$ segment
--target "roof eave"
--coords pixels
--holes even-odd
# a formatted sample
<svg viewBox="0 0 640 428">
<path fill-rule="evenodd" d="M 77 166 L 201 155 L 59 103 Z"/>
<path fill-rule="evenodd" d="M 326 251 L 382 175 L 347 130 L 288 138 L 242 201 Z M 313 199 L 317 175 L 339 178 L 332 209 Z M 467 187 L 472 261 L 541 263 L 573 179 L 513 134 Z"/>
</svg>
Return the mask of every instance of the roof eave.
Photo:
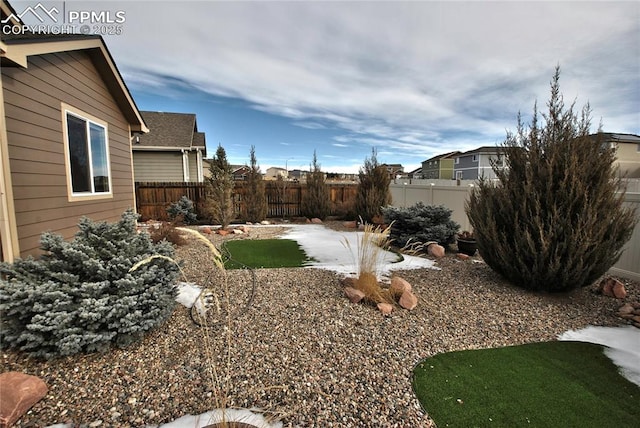
<svg viewBox="0 0 640 428">
<path fill-rule="evenodd" d="M 0 56 L 3 61 L 8 61 L 20 67 L 28 68 L 28 56 L 42 55 L 51 53 L 82 50 L 88 51 L 95 65 L 130 124 L 132 132 L 145 133 L 149 131 L 115 63 L 101 37 L 97 36 L 88 36 L 83 38 L 76 38 L 67 40 L 61 39 L 24 39 L 8 40 L 0 44 Z"/>
</svg>

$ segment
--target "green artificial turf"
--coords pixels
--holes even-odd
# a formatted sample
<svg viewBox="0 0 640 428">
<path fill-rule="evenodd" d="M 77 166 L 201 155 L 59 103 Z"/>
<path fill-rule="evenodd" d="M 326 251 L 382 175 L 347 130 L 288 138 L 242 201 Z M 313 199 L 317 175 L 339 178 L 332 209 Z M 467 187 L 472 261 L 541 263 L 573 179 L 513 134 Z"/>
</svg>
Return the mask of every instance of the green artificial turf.
<svg viewBox="0 0 640 428">
<path fill-rule="evenodd" d="M 310 260 L 305 253 L 300 247 L 296 241 L 285 239 L 265 239 L 263 240 L 234 240 L 226 242 L 224 248 L 229 258 L 225 263 L 225 269 L 238 269 L 246 267 L 262 268 L 300 267 L 307 264 Z"/>
<path fill-rule="evenodd" d="M 493 349 L 462 351 L 440 354 L 419 363 L 414 370 L 413 386 L 420 403 L 439 428 L 448 427 L 626 427 L 640 426 L 640 387 L 620 375 L 617 366 L 603 353 L 603 346 L 582 342 L 556 341 Z"/>
</svg>

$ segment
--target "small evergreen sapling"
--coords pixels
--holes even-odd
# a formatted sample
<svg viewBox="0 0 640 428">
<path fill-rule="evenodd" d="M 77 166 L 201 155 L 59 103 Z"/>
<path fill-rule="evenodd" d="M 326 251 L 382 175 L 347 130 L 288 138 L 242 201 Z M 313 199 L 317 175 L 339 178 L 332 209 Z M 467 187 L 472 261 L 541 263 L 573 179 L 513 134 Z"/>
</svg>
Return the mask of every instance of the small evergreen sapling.
<svg viewBox="0 0 640 428">
<path fill-rule="evenodd" d="M 255 147 L 252 144 L 250 152 L 250 169 L 247 175 L 243 197 L 244 197 L 243 217 L 245 221 L 256 223 L 265 219 L 267 214 L 268 209 L 265 188 L 265 184 L 257 162 L 255 151 Z"/>
<path fill-rule="evenodd" d="M 378 163 L 375 149 L 372 149 L 371 157 L 366 158 L 363 166 L 359 171 L 359 182 L 355 202 L 356 214 L 366 222 L 372 222 L 375 217 L 381 214 L 381 208 L 391 204 L 391 196 L 389 188 L 391 179 L 386 167 Z"/>
<path fill-rule="evenodd" d="M 180 221 L 187 225 L 191 225 L 197 223 L 197 215 L 195 211 L 194 203 L 187 196 L 182 196 L 180 200 L 170 205 L 167 209 L 167 213 L 171 221 Z"/>
<path fill-rule="evenodd" d="M 156 258 L 133 272 L 129 271 L 136 263 L 153 255 L 173 256 L 173 247 L 165 242 L 153 245 L 147 233 L 136 233 L 137 214 L 128 209 L 117 223 L 94 222 L 86 218 L 80 220 L 79 231 L 70 243 L 57 234 L 43 233 L 40 246 L 46 253 L 40 258 L 17 259 L 13 264 L 3 263 L 0 268 L 3 277 L 0 288 L 0 343 L 2 347 L 17 348 L 33 356 L 49 358 L 85 352 L 104 351 L 115 345 L 121 347 L 131 344 L 169 317 L 175 306 L 176 289 L 174 284 L 180 268 L 165 258 Z"/>
<path fill-rule="evenodd" d="M 325 175 L 321 170 L 320 164 L 318 163 L 316 153 L 314 150 L 313 160 L 310 168 L 310 172 L 306 180 L 306 193 L 303 194 L 301 206 L 301 214 L 306 217 L 311 218 L 317 218 L 324 220 L 330 214 L 331 208 L 331 200 L 328 186 L 326 185 Z"/>
</svg>

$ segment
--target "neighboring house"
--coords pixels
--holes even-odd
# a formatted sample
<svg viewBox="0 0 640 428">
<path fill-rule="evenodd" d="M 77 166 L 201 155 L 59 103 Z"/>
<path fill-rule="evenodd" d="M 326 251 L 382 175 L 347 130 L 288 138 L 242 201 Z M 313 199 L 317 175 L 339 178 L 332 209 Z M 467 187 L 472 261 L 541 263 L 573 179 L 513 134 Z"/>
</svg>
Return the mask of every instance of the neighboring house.
<svg viewBox="0 0 640 428">
<path fill-rule="evenodd" d="M 232 171 L 233 179 L 236 181 L 242 181 L 246 180 L 248 176 L 251 171 L 250 167 L 246 165 L 232 165 Z"/>
<path fill-rule="evenodd" d="M 640 136 L 632 134 L 610 133 L 604 133 L 606 142 L 616 149 L 616 163 L 619 168 L 619 173 L 626 175 L 626 178 L 640 178 Z"/>
<path fill-rule="evenodd" d="M 14 258 L 39 254 L 40 235 L 45 231 L 52 231 L 68 239 L 76 233 L 79 217 L 86 216 L 98 221 L 116 221 L 126 209 L 135 207 L 135 198 L 131 151 L 131 135 L 147 132 L 147 128 L 101 36 L 71 35 L 38 35 L 22 34 L 16 37 L 7 36 L 3 33 L 0 48 L 0 237 L 3 261 L 12 262 Z M 0 1 L 2 27 L 21 25 L 19 20 L 9 16 L 16 13 L 7 2 Z"/>
<path fill-rule="evenodd" d="M 422 162 L 422 167 L 421 178 L 426 179 L 454 179 L 454 165 L 455 159 L 460 153 L 458 150 L 444 154 L 435 156 Z"/>
<path fill-rule="evenodd" d="M 414 170 L 410 171 L 407 175 L 407 178 L 414 179 L 418 179 L 422 178 L 422 167 L 419 167 Z"/>
<path fill-rule="evenodd" d="M 484 146 L 476 149 L 455 155 L 454 160 L 454 174 L 453 178 L 459 180 L 475 180 L 484 177 L 488 179 L 495 179 L 496 177 L 491 165 L 491 160 L 496 160 L 499 164 L 503 162 L 502 157 L 499 153 L 500 148 L 497 146 Z"/>
<path fill-rule="evenodd" d="M 289 171 L 289 177 L 293 180 L 299 182 L 305 182 L 308 174 L 309 174 L 309 171 L 306 171 L 298 169 L 294 169 Z M 326 173 L 325 176 L 326 178 Z"/>
<path fill-rule="evenodd" d="M 278 167 L 271 167 L 269 168 L 268 168 L 265 176 L 265 180 L 277 180 L 280 176 L 284 179 L 288 178 L 288 173 L 287 169 Z"/>
<path fill-rule="evenodd" d="M 141 111 L 142 116 L 149 129 L 148 133 L 135 138 L 133 146 L 133 159 L 135 182 L 204 182 L 203 163 L 203 156 L 206 156 L 206 145 L 204 133 L 198 132 L 195 114 L 146 111 Z"/>
<path fill-rule="evenodd" d="M 250 166 L 244 165 L 231 165 L 232 171 L 233 180 L 237 181 L 241 181 L 246 180 L 251 170 Z M 205 179 L 211 177 L 210 170 L 210 166 L 212 159 L 203 159 L 202 161 L 203 175 Z"/>
<path fill-rule="evenodd" d="M 404 167 L 400 164 L 382 164 L 381 166 L 385 167 L 389 173 L 391 178 L 393 179 L 404 174 Z"/>
</svg>

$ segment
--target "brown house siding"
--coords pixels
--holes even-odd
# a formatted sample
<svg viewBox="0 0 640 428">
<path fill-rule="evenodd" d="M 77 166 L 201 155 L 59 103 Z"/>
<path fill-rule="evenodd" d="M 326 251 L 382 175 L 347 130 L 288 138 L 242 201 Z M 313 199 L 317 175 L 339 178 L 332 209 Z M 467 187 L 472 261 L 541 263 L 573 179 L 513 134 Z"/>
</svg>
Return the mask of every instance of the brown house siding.
<svg viewBox="0 0 640 428">
<path fill-rule="evenodd" d="M 178 151 L 170 152 L 134 151 L 133 154 L 134 173 L 136 182 L 183 182 L 183 168 L 182 153 Z"/>
<path fill-rule="evenodd" d="M 78 219 L 84 215 L 96 220 L 114 221 L 118 219 L 124 210 L 134 206 L 133 179 L 131 167 L 129 129 L 128 123 L 107 88 L 88 54 L 81 51 L 74 51 L 30 57 L 27 69 L 3 67 L 2 73 L 10 164 L 12 173 L 15 209 L 21 256 L 38 253 L 40 236 L 43 231 L 50 230 L 69 238 L 76 233 Z M 68 202 L 61 102 L 106 122 L 108 126 L 109 148 L 113 196 L 108 199 Z"/>
</svg>

